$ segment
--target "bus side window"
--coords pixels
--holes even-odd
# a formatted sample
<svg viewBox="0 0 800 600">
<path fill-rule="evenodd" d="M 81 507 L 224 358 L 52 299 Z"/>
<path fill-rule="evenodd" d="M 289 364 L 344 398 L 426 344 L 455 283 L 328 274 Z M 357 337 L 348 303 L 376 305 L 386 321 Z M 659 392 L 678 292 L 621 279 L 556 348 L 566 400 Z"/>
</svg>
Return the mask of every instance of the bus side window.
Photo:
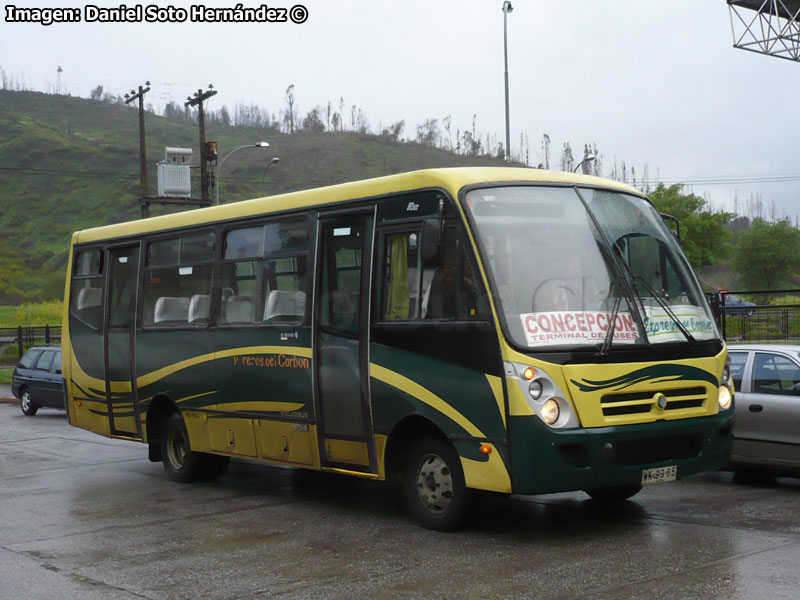
<svg viewBox="0 0 800 600">
<path fill-rule="evenodd" d="M 438 264 L 423 266 L 421 261 L 420 234 L 419 230 L 387 234 L 384 239 L 384 273 L 382 307 L 382 317 L 384 321 L 431 320 L 457 320 L 486 319 L 489 313 L 488 298 L 476 278 L 476 269 L 465 244 L 463 236 L 455 226 L 448 226 L 443 230 Z"/>
<path fill-rule="evenodd" d="M 284 324 L 301 324 L 305 321 L 309 240 L 307 220 L 294 218 L 288 220 L 278 221 L 229 231 L 225 237 L 224 261 L 221 268 L 222 292 L 219 323 L 235 325 L 259 323 Z"/>
<path fill-rule="evenodd" d="M 420 255 L 418 245 L 419 231 L 386 234 L 384 250 L 385 262 L 383 294 L 383 319 L 387 321 L 398 321 L 416 319 L 419 313 L 420 299 L 420 289 L 425 295 L 429 290 L 433 269 L 421 269 Z"/>
<path fill-rule="evenodd" d="M 143 326 L 165 327 L 188 326 L 208 326 L 215 238 L 213 233 L 207 232 L 163 240 L 152 241 L 148 245 L 145 268 Z"/>
<path fill-rule="evenodd" d="M 489 312 L 488 298 L 476 275 L 477 271 L 463 236 L 455 226 L 444 228 L 441 245 L 441 261 L 432 276 L 428 292 L 423 295 L 421 313 L 423 318 L 435 320 L 456 320 L 487 319 Z"/>
<path fill-rule="evenodd" d="M 70 315 L 92 328 L 99 330 L 102 326 L 103 310 L 102 306 L 103 300 L 103 255 L 101 250 L 78 252 L 75 259 L 73 271 L 73 279 L 70 292 Z"/>
</svg>

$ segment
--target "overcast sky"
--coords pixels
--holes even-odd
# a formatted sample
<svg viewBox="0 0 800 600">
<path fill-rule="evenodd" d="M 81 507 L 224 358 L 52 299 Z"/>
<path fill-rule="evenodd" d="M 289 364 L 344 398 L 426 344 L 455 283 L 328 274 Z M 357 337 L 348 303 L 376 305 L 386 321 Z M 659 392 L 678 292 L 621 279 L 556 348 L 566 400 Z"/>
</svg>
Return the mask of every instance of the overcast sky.
<svg viewBox="0 0 800 600">
<path fill-rule="evenodd" d="M 219 92 L 208 108 L 251 101 L 273 111 L 284 107 L 284 90 L 293 83 L 300 113 L 343 97 L 348 110 L 353 103 L 365 111 L 373 128 L 406 119 L 405 137 L 413 137 L 417 122 L 452 115 L 453 129 L 469 127 L 476 113 L 478 131 L 504 137 L 503 46 L 503 0 L 303 0 L 309 15 L 306 23 L 226 24 L 127 24 L 93 23 L 41 25 L 0 22 L 0 66 L 11 75 L 25 74 L 31 87 L 42 90 L 56 86 L 56 68 L 62 67 L 61 88 L 84 97 L 98 84 L 119 95 L 150 79 L 153 90 L 147 98 L 158 105 L 171 99 L 182 103 L 191 92 L 212 82 Z M 646 162 L 652 178 L 671 182 L 717 179 L 800 176 L 797 153 L 797 116 L 800 64 L 733 49 L 731 24 L 725 0 L 513 0 L 514 11 L 508 16 L 511 130 L 512 148 L 519 147 L 520 133 L 528 134 L 532 164 L 540 162 L 542 133 L 551 137 L 551 164 L 557 164 L 563 142 L 570 142 L 577 156 L 586 142 L 597 143 L 607 173 L 615 160 L 635 166 L 639 178 Z M 694 193 L 708 193 L 712 204 L 732 209 L 734 191 L 738 192 L 740 213 L 747 198 L 758 193 L 767 207 L 773 201 L 793 219 L 800 210 L 800 180 L 791 182 L 725 185 L 692 184 Z M 42 7 L 53 3 L 21 0 L 15 6 Z M 269 6 L 290 8 L 294 0 L 277 0 Z M 236 2 L 206 2 L 205 6 L 234 6 Z M 82 8 L 86 4 L 68 1 L 58 5 Z M 246 7 L 259 6 L 259 0 L 242 0 Z M 173 6 L 187 7 L 192 3 L 173 0 Z M 99 6 L 120 6 L 99 0 Z"/>
</svg>

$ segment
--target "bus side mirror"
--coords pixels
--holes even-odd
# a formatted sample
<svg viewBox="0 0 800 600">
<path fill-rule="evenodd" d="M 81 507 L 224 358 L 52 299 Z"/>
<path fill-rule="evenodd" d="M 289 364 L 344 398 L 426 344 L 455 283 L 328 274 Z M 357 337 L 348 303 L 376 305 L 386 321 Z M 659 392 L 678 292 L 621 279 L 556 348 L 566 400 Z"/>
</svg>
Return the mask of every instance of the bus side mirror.
<svg viewBox="0 0 800 600">
<path fill-rule="evenodd" d="M 441 240 L 441 220 L 437 219 L 428 219 L 423 222 L 421 240 L 421 262 L 423 267 L 429 267 L 438 264 Z"/>
<path fill-rule="evenodd" d="M 660 213 L 661 217 L 679 243 L 681 242 L 680 222 L 677 218 L 671 215 Z"/>
</svg>

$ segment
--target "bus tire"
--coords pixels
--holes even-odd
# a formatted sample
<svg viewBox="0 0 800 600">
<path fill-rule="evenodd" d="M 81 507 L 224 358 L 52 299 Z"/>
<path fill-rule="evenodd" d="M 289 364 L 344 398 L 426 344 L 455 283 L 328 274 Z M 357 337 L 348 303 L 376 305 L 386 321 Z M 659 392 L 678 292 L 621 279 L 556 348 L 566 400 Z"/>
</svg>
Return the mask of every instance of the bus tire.
<svg viewBox="0 0 800 600">
<path fill-rule="evenodd" d="M 612 504 L 625 501 L 636 495 L 642 489 L 642 485 L 632 485 L 630 486 L 622 486 L 603 488 L 599 488 L 585 491 L 591 498 L 597 502 L 605 504 Z"/>
<path fill-rule="evenodd" d="M 436 438 L 423 438 L 412 447 L 404 477 L 404 495 L 410 511 L 420 525 L 428 529 L 440 531 L 454 531 L 462 525 L 467 510 L 467 490 L 459 456 L 449 442 Z"/>
<path fill-rule="evenodd" d="M 23 414 L 27 416 L 33 416 L 37 413 L 39 406 L 34 402 L 30 393 L 27 388 L 23 388 L 20 396 L 21 402 L 20 404 Z"/>
<path fill-rule="evenodd" d="M 203 474 L 203 454 L 192 451 L 189 444 L 189 437 L 183 420 L 179 412 L 172 412 L 164 421 L 160 438 L 162 462 L 168 477 L 175 482 L 188 483 L 198 480 Z"/>
</svg>

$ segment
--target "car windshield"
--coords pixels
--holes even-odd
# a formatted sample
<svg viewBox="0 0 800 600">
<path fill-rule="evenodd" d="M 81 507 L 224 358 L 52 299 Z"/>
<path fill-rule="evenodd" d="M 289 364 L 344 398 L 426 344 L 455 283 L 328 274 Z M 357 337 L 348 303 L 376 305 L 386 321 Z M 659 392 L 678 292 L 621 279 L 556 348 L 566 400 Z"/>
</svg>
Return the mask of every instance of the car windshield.
<svg viewBox="0 0 800 600">
<path fill-rule="evenodd" d="M 606 190 L 535 186 L 509 186 L 471 190 L 466 196 L 466 204 L 476 228 L 484 260 L 497 293 L 506 330 L 517 347 L 548 350 L 592 346 L 640 345 L 715 339 L 720 338 L 705 297 L 673 236 L 651 204 L 641 197 Z"/>
</svg>

